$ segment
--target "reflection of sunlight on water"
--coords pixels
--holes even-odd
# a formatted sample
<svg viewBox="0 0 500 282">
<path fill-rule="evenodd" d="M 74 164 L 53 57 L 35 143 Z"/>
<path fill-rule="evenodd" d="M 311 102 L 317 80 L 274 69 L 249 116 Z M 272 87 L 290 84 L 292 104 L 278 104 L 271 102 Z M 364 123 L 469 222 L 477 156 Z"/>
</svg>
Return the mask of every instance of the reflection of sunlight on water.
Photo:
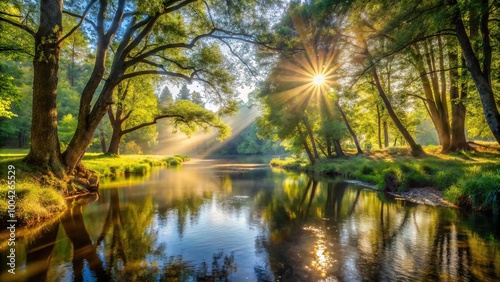
<svg viewBox="0 0 500 282">
<path fill-rule="evenodd" d="M 314 259 L 311 264 L 315 271 L 320 274 L 322 278 L 327 278 L 328 270 L 332 269 L 337 260 L 333 259 L 331 251 L 328 251 L 327 241 L 326 240 L 325 231 L 311 226 L 306 226 L 302 228 L 307 231 L 311 231 L 315 238 L 313 249 L 310 253 L 314 255 Z M 332 279 L 327 279 L 327 281 L 334 281 L 332 277 L 328 277 Z"/>
</svg>

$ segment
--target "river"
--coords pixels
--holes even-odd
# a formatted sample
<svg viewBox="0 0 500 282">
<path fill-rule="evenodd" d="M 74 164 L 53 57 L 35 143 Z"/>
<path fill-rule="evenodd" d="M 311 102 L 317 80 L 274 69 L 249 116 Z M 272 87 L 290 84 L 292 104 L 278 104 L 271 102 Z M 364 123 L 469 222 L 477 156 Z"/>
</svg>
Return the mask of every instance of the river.
<svg viewBox="0 0 500 282">
<path fill-rule="evenodd" d="M 5 255 L 0 258 L 0 281 L 263 281 L 494 281 L 500 279 L 500 224 L 497 218 L 455 209 L 412 204 L 341 180 L 316 178 L 303 174 L 271 168 L 266 164 L 268 160 L 246 158 L 242 159 L 195 159 L 178 168 L 155 169 L 142 179 L 133 178 L 104 181 L 98 196 L 70 202 L 68 210 L 58 219 L 37 228 L 21 231 L 16 242 L 16 275 L 7 273 L 7 259 Z M 6 241 L 0 247 L 2 254 L 7 254 Z"/>
</svg>

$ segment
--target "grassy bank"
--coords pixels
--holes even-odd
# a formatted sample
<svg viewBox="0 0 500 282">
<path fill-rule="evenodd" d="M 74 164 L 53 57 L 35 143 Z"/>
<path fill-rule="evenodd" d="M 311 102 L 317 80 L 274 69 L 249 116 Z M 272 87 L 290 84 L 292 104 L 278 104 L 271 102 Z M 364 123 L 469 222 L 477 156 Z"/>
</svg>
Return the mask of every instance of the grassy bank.
<svg viewBox="0 0 500 282">
<path fill-rule="evenodd" d="M 385 150 L 373 150 L 361 156 L 352 156 L 342 159 L 319 160 L 314 166 L 302 160 L 292 159 L 273 159 L 270 165 L 283 167 L 288 169 L 304 171 L 325 175 L 339 175 L 345 178 L 360 180 L 374 185 L 381 189 L 392 191 L 404 191 L 411 188 L 432 187 L 444 191 L 445 199 L 460 206 L 485 211 L 492 212 L 497 215 L 500 213 L 500 155 L 496 149 L 485 151 L 459 152 L 447 154 L 440 154 L 438 147 L 428 147 L 424 149 L 427 154 L 425 157 L 413 158 L 407 148 L 392 148 Z"/>
<path fill-rule="evenodd" d="M 8 165 L 15 166 L 15 215 L 19 224 L 25 224 L 30 225 L 55 216 L 66 209 L 65 197 L 78 192 L 73 185 L 66 183 L 63 179 L 58 179 L 55 175 L 42 173 L 39 168 L 29 166 L 22 161 L 27 152 L 26 150 L 9 149 L 0 151 L 0 222 L 5 223 L 8 218 L 9 193 L 8 176 Z M 84 156 L 83 163 L 87 169 L 96 171 L 101 177 L 113 176 L 146 175 L 154 166 L 176 166 L 190 159 L 186 156 L 177 155 L 171 157 L 151 155 L 127 155 L 119 156 L 90 153 Z"/>
<path fill-rule="evenodd" d="M 82 162 L 86 168 L 97 172 L 101 177 L 112 176 L 128 175 L 132 174 L 137 175 L 143 175 L 150 171 L 152 167 L 164 166 L 169 167 L 181 165 L 184 162 L 189 160 L 189 157 L 181 155 L 169 156 L 168 157 L 156 155 L 119 155 L 121 156 L 93 153 L 88 153 L 83 158 Z"/>
</svg>

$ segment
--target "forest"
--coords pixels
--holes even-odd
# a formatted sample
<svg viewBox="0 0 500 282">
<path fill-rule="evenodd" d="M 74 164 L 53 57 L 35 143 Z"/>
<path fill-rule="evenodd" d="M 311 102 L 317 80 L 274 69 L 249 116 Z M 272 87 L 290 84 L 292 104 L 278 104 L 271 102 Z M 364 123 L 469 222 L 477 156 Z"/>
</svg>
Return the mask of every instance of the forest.
<svg viewBox="0 0 500 282">
<path fill-rule="evenodd" d="M 131 0 L 0 0 L 0 225 L 0 281 L 454 281 L 498 281 L 500 269 L 500 0 Z"/>
<path fill-rule="evenodd" d="M 64 183 L 95 190 L 98 186 L 99 174 L 86 168 L 82 161 L 86 152 L 101 152 L 113 157 L 122 154 L 155 154 L 166 147 L 175 153 L 203 155 L 289 155 L 306 161 L 291 165 L 311 170 L 310 166 L 323 165 L 331 160 L 347 161 L 354 156 L 371 156 L 370 152 L 399 148 L 417 160 L 429 155 L 454 159 L 476 153 L 485 163 L 474 166 L 488 181 L 486 198 L 493 210 L 498 209 L 498 155 L 500 139 L 499 88 L 500 5 L 498 1 L 442 0 L 414 1 L 315 0 L 309 1 L 205 1 L 183 0 L 155 1 L 64 1 L 60 0 L 20 1 L 0 1 L 0 57 L 0 147 L 27 149 L 27 155 L 18 160 L 25 169 L 62 179 Z M 395 189 L 402 187 L 396 173 L 386 171 L 378 180 L 365 176 L 363 180 L 386 187 L 395 181 Z M 182 152 L 175 152 L 178 143 L 167 141 L 177 131 L 190 137 L 195 147 Z M 245 96 L 239 92 L 244 87 L 252 90 Z M 418 182 L 412 186 L 428 184 Z"/>
</svg>

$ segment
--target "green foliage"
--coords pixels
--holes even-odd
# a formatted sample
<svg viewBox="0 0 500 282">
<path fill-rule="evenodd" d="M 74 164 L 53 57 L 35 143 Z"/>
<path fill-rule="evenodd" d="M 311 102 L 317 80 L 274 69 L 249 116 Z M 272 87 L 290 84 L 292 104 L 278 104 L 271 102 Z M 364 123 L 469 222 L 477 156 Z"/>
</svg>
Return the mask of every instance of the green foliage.
<svg viewBox="0 0 500 282">
<path fill-rule="evenodd" d="M 153 155 L 124 155 L 116 156 L 118 155 L 100 154 L 91 153 L 85 155 L 82 162 L 87 168 L 95 171 L 102 176 L 120 176 L 132 174 L 137 175 L 145 175 L 150 172 L 152 167 L 163 166 L 181 165 L 184 162 L 189 161 L 189 157 L 180 155 L 177 155 L 173 157 L 168 157 Z"/>
<path fill-rule="evenodd" d="M 18 102 L 22 98 L 22 94 L 18 88 L 19 82 L 16 83 L 15 77 L 23 76 L 21 70 L 11 62 L 9 64 L 1 61 L 0 66 L 0 117 L 12 118 L 18 116 L 11 109 L 12 104 Z"/>
<path fill-rule="evenodd" d="M 178 100 L 176 103 L 166 109 L 163 114 L 164 115 L 169 118 L 170 123 L 174 126 L 175 129 L 180 131 L 189 136 L 201 130 L 207 132 L 211 127 L 217 130 L 217 139 L 222 140 L 230 135 L 230 127 L 223 123 L 219 116 L 213 112 L 202 107 L 202 106 L 186 100 Z"/>
<path fill-rule="evenodd" d="M 500 169 L 493 171 L 488 171 L 484 172 L 479 169 L 475 169 L 472 167 L 467 174 L 467 177 L 463 177 L 444 191 L 445 198 L 461 206 L 471 208 L 477 210 L 492 212 L 496 216 L 500 215 Z"/>
<path fill-rule="evenodd" d="M 62 146 L 67 146 L 71 140 L 77 125 L 77 119 L 71 114 L 67 114 L 62 118 L 58 125 L 58 127 L 59 141 L 64 145 Z"/>
<path fill-rule="evenodd" d="M 134 141 L 130 141 L 126 143 L 125 144 L 124 149 L 124 153 L 129 154 L 137 154 L 141 155 L 142 153 L 141 147 Z"/>
</svg>

